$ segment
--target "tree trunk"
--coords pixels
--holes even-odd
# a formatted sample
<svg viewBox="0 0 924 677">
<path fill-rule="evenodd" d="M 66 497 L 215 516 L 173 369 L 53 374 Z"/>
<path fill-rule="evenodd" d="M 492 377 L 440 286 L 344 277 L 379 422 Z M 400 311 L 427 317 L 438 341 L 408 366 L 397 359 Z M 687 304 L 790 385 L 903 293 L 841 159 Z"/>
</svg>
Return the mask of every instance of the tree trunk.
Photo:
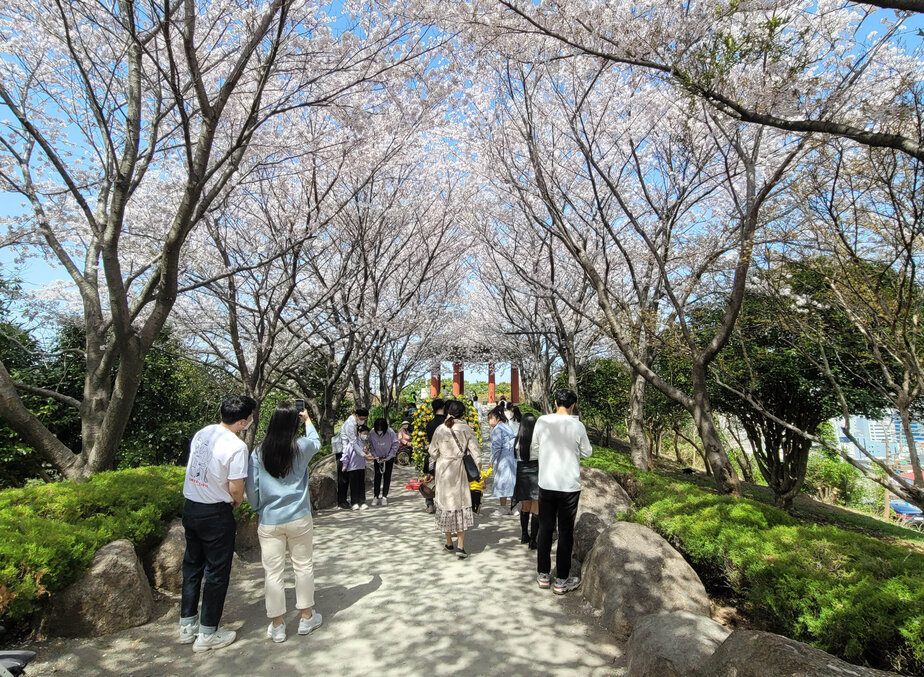
<svg viewBox="0 0 924 677">
<path fill-rule="evenodd" d="M 630 443 L 630 456 L 632 464 L 637 468 L 644 471 L 648 471 L 650 467 L 650 460 L 644 428 L 644 402 L 646 381 L 642 375 L 633 369 L 629 398 L 629 421 L 628 432 Z"/>
<path fill-rule="evenodd" d="M 908 448 L 912 469 L 914 486 L 924 489 L 924 478 L 921 467 L 920 460 L 917 453 L 916 444 L 911 427 L 910 407 L 906 405 L 898 407 L 899 414 L 901 419 L 903 431 Z"/>
<path fill-rule="evenodd" d="M 740 496 L 739 480 L 727 455 L 716 427 L 706 389 L 706 368 L 702 365 L 694 362 L 692 371 L 693 379 L 693 408 L 691 412 L 698 432 L 703 444 L 703 450 L 716 482 L 718 490 L 722 493 Z"/>
</svg>

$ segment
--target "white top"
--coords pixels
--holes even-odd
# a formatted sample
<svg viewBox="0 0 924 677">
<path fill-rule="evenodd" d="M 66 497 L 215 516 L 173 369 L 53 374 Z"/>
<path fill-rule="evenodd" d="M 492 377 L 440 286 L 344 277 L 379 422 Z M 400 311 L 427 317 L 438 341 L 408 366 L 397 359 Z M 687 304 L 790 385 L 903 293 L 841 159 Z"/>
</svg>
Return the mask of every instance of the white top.
<svg viewBox="0 0 924 677">
<path fill-rule="evenodd" d="M 212 424 L 197 432 L 192 440 L 183 491 L 184 497 L 195 502 L 209 504 L 225 502 L 234 503 L 227 487 L 229 480 L 244 479 L 248 473 L 248 450 L 246 444 L 236 434 L 219 424 Z"/>
<path fill-rule="evenodd" d="M 576 492 L 581 490 L 580 473 L 580 458 L 592 456 L 592 448 L 588 438 L 584 424 L 575 417 L 558 413 L 540 416 L 535 425 L 531 445 L 531 458 L 539 461 L 539 487 L 546 490 L 566 492 Z"/>
</svg>

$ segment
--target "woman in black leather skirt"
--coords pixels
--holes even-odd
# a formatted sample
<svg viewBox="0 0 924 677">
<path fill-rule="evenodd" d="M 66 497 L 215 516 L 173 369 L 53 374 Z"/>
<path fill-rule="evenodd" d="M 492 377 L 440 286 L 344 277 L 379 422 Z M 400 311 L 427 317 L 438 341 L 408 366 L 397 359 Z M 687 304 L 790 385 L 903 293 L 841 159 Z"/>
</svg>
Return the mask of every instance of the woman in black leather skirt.
<svg viewBox="0 0 924 677">
<path fill-rule="evenodd" d="M 514 489 L 513 501 L 520 503 L 521 543 L 528 543 L 530 549 L 536 549 L 537 545 L 539 496 L 538 473 L 538 460 L 531 460 L 530 453 L 533 431 L 537 418 L 530 414 L 526 414 L 522 419 L 514 445 L 515 457 L 517 461 L 516 481 Z"/>
</svg>

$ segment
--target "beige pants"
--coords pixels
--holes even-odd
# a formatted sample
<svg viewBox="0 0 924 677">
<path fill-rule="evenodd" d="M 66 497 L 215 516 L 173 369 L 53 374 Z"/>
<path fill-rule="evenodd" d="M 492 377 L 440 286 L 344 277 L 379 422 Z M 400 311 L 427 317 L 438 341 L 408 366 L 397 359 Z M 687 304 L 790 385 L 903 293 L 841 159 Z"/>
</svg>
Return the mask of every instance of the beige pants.
<svg viewBox="0 0 924 677">
<path fill-rule="evenodd" d="M 313 521 L 310 514 L 288 523 L 273 525 L 259 524 L 258 532 L 261 548 L 262 563 L 265 571 L 265 599 L 268 618 L 273 618 L 284 615 L 286 610 L 284 575 L 287 548 L 292 562 L 295 575 L 296 608 L 302 610 L 314 607 L 313 546 Z"/>
</svg>

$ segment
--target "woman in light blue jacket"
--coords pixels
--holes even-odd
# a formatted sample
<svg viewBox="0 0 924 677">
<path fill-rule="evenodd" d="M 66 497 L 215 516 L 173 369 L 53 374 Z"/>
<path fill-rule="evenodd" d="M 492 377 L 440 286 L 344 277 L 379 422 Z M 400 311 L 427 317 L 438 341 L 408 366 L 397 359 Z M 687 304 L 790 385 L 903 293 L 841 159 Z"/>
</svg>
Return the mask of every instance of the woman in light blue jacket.
<svg viewBox="0 0 924 677">
<path fill-rule="evenodd" d="M 245 486 L 248 501 L 259 516 L 258 533 L 265 576 L 265 596 L 267 615 L 272 621 L 267 630 L 267 637 L 278 643 L 286 640 L 284 570 L 287 549 L 292 562 L 296 581 L 296 606 L 301 612 L 297 634 L 307 635 L 322 624 L 322 615 L 314 610 L 313 543 L 313 527 L 309 491 L 308 463 L 321 447 L 319 437 L 306 411 L 300 411 L 291 403 L 282 403 L 274 410 L 267 427 L 265 438 L 252 452 Z M 305 426 L 305 436 L 296 438 L 302 422 Z"/>
<path fill-rule="evenodd" d="M 488 415 L 488 422 L 493 427 L 491 449 L 491 464 L 494 470 L 494 477 L 492 490 L 493 496 L 498 497 L 502 510 L 506 510 L 506 514 L 512 514 L 512 505 L 508 508 L 508 500 L 513 496 L 516 479 L 516 460 L 514 450 L 515 434 L 506 418 L 504 409 L 499 406 L 493 409 Z"/>
</svg>

